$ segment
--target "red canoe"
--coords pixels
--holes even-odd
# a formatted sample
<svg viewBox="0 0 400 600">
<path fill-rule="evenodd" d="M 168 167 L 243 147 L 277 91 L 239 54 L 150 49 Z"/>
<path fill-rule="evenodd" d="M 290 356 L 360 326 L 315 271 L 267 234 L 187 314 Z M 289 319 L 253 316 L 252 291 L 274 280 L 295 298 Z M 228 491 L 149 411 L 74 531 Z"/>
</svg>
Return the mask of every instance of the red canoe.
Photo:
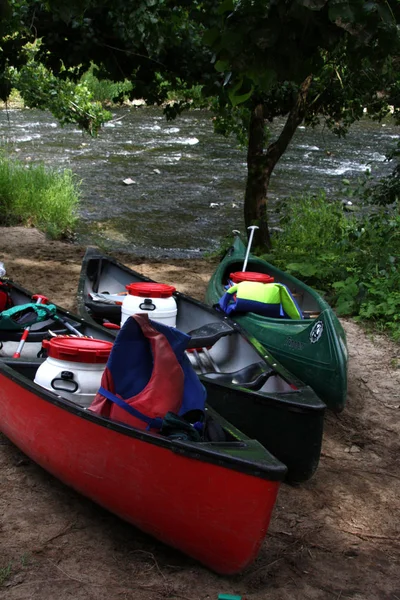
<svg viewBox="0 0 400 600">
<path fill-rule="evenodd" d="M 257 442 L 248 438 L 208 407 L 208 412 L 227 432 L 227 442 L 190 442 L 171 439 L 104 418 L 37 385 L 33 381 L 40 360 L 2 359 L 0 363 L 0 430 L 30 458 L 63 482 L 135 526 L 196 559 L 218 573 L 233 574 L 242 570 L 255 559 L 266 534 L 280 483 L 287 468 Z"/>
</svg>

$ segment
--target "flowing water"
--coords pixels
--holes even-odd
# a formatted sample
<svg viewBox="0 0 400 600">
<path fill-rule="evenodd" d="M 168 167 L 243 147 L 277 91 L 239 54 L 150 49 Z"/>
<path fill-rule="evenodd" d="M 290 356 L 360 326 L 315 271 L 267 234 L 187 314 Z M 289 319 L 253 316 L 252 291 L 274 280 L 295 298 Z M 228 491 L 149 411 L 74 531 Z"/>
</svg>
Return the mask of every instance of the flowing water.
<svg viewBox="0 0 400 600">
<path fill-rule="evenodd" d="M 106 125 L 97 139 L 92 139 L 74 127 L 61 128 L 49 113 L 33 110 L 0 111 L 0 139 L 13 155 L 24 161 L 39 162 L 58 168 L 70 168 L 81 181 L 80 225 L 77 240 L 84 244 L 92 243 L 142 256 L 155 257 L 195 257 L 217 248 L 222 237 L 237 229 L 243 230 L 243 201 L 246 177 L 246 152 L 236 147 L 234 140 L 215 135 L 210 114 L 204 111 L 192 111 L 169 123 L 158 109 L 139 107 L 115 109 L 113 121 Z M 338 197 L 343 187 L 343 179 L 356 180 L 368 169 L 376 176 L 388 174 L 392 168 L 384 158 L 400 136 L 392 122 L 378 124 L 364 120 L 354 126 L 346 139 L 341 140 L 323 128 L 314 131 L 300 127 L 286 153 L 276 168 L 270 186 L 270 222 L 276 222 L 275 211 L 282 199 L 300 192 L 324 189 L 329 198 Z M 124 179 L 131 179 L 134 183 L 124 185 Z M 279 130 L 279 123 L 273 128 L 273 134 Z"/>
</svg>

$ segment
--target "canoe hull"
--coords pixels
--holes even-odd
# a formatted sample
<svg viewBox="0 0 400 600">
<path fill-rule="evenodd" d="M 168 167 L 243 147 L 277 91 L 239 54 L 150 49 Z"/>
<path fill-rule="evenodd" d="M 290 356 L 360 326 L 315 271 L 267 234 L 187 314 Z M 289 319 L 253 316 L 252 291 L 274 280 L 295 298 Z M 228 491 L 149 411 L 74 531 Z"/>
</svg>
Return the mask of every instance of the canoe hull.
<svg viewBox="0 0 400 600">
<path fill-rule="evenodd" d="M 276 319 L 251 313 L 234 316 L 235 320 L 251 335 L 267 348 L 280 363 L 305 383 L 311 386 L 316 393 L 333 412 L 340 412 L 344 409 L 347 393 L 347 366 L 348 358 L 345 333 L 339 321 L 331 308 L 318 293 L 297 279 L 277 269 L 273 265 L 250 255 L 247 270 L 266 273 L 274 276 L 276 281 L 284 283 L 304 301 L 308 318 L 302 320 Z M 225 291 L 225 284 L 230 273 L 241 269 L 245 252 L 245 248 L 239 237 L 235 237 L 233 245 L 222 260 L 210 280 L 206 293 L 206 302 L 210 305 L 216 305 Z"/>
<path fill-rule="evenodd" d="M 62 400 L 48 401 L 55 395 L 41 393 L 34 384 L 24 386 L 7 372 L 7 367 L 0 366 L 0 430 L 17 446 L 35 462 L 66 484 L 133 525 L 191 556 L 220 574 L 233 574 L 242 570 L 254 560 L 265 537 L 278 490 L 280 481 L 274 481 L 207 462 L 178 448 L 172 449 L 162 444 L 149 443 L 146 434 L 89 414 L 81 409 L 64 405 Z"/>
<path fill-rule="evenodd" d="M 208 404 L 235 426 L 239 428 L 252 438 L 257 440 L 266 447 L 287 466 L 288 470 L 286 480 L 291 483 L 301 483 L 310 479 L 316 472 L 319 462 L 323 437 L 324 419 L 324 411 L 316 409 L 312 404 L 308 411 L 300 400 L 296 406 L 295 394 L 266 399 L 256 394 L 250 395 L 244 390 L 237 389 L 232 393 L 231 389 L 208 382 L 206 386 Z"/>
</svg>

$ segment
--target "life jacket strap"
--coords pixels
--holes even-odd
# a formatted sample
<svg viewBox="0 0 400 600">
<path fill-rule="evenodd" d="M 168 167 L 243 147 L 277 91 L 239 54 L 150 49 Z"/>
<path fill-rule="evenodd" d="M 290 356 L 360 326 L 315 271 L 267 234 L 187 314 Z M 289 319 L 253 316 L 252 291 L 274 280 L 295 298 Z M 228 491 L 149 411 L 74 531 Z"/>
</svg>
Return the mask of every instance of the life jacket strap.
<svg viewBox="0 0 400 600">
<path fill-rule="evenodd" d="M 155 429 L 161 430 L 163 423 L 163 419 L 159 417 L 152 418 L 145 415 L 120 398 L 101 386 L 97 392 L 102 395 L 112 402 L 116 404 L 121 408 L 129 413 L 133 416 L 147 423 L 147 427 L 146 430 Z"/>
</svg>

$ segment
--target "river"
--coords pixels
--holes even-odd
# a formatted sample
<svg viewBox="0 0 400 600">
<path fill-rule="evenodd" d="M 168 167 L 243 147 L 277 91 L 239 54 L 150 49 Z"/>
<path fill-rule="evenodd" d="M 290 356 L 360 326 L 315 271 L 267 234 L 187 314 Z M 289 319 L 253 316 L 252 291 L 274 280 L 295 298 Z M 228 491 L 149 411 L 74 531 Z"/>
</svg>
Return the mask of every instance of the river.
<svg viewBox="0 0 400 600">
<path fill-rule="evenodd" d="M 113 121 L 106 124 L 98 138 L 93 139 L 72 126 L 61 128 L 50 113 L 34 110 L 0 110 L 0 140 L 10 153 L 23 161 L 40 162 L 62 169 L 70 168 L 81 181 L 80 223 L 77 238 L 81 244 L 97 244 L 136 255 L 152 257 L 198 257 L 217 248 L 221 239 L 235 229 L 243 230 L 243 200 L 246 177 L 246 151 L 236 146 L 234 139 L 226 139 L 213 133 L 211 115 L 205 111 L 192 111 L 168 123 L 159 108 L 125 107 L 113 110 Z M 365 120 L 353 126 L 346 139 L 339 139 L 327 130 L 299 128 L 287 152 L 277 166 L 271 180 L 269 218 L 272 223 L 276 222 L 276 209 L 282 199 L 304 192 L 324 189 L 329 198 L 340 197 L 344 178 L 355 182 L 368 168 L 376 177 L 388 174 L 392 166 L 384 159 L 399 137 L 396 127 L 389 121 L 379 124 Z M 271 133 L 275 135 L 282 123 L 277 122 Z M 134 183 L 126 186 L 124 179 L 131 179 Z"/>
</svg>

